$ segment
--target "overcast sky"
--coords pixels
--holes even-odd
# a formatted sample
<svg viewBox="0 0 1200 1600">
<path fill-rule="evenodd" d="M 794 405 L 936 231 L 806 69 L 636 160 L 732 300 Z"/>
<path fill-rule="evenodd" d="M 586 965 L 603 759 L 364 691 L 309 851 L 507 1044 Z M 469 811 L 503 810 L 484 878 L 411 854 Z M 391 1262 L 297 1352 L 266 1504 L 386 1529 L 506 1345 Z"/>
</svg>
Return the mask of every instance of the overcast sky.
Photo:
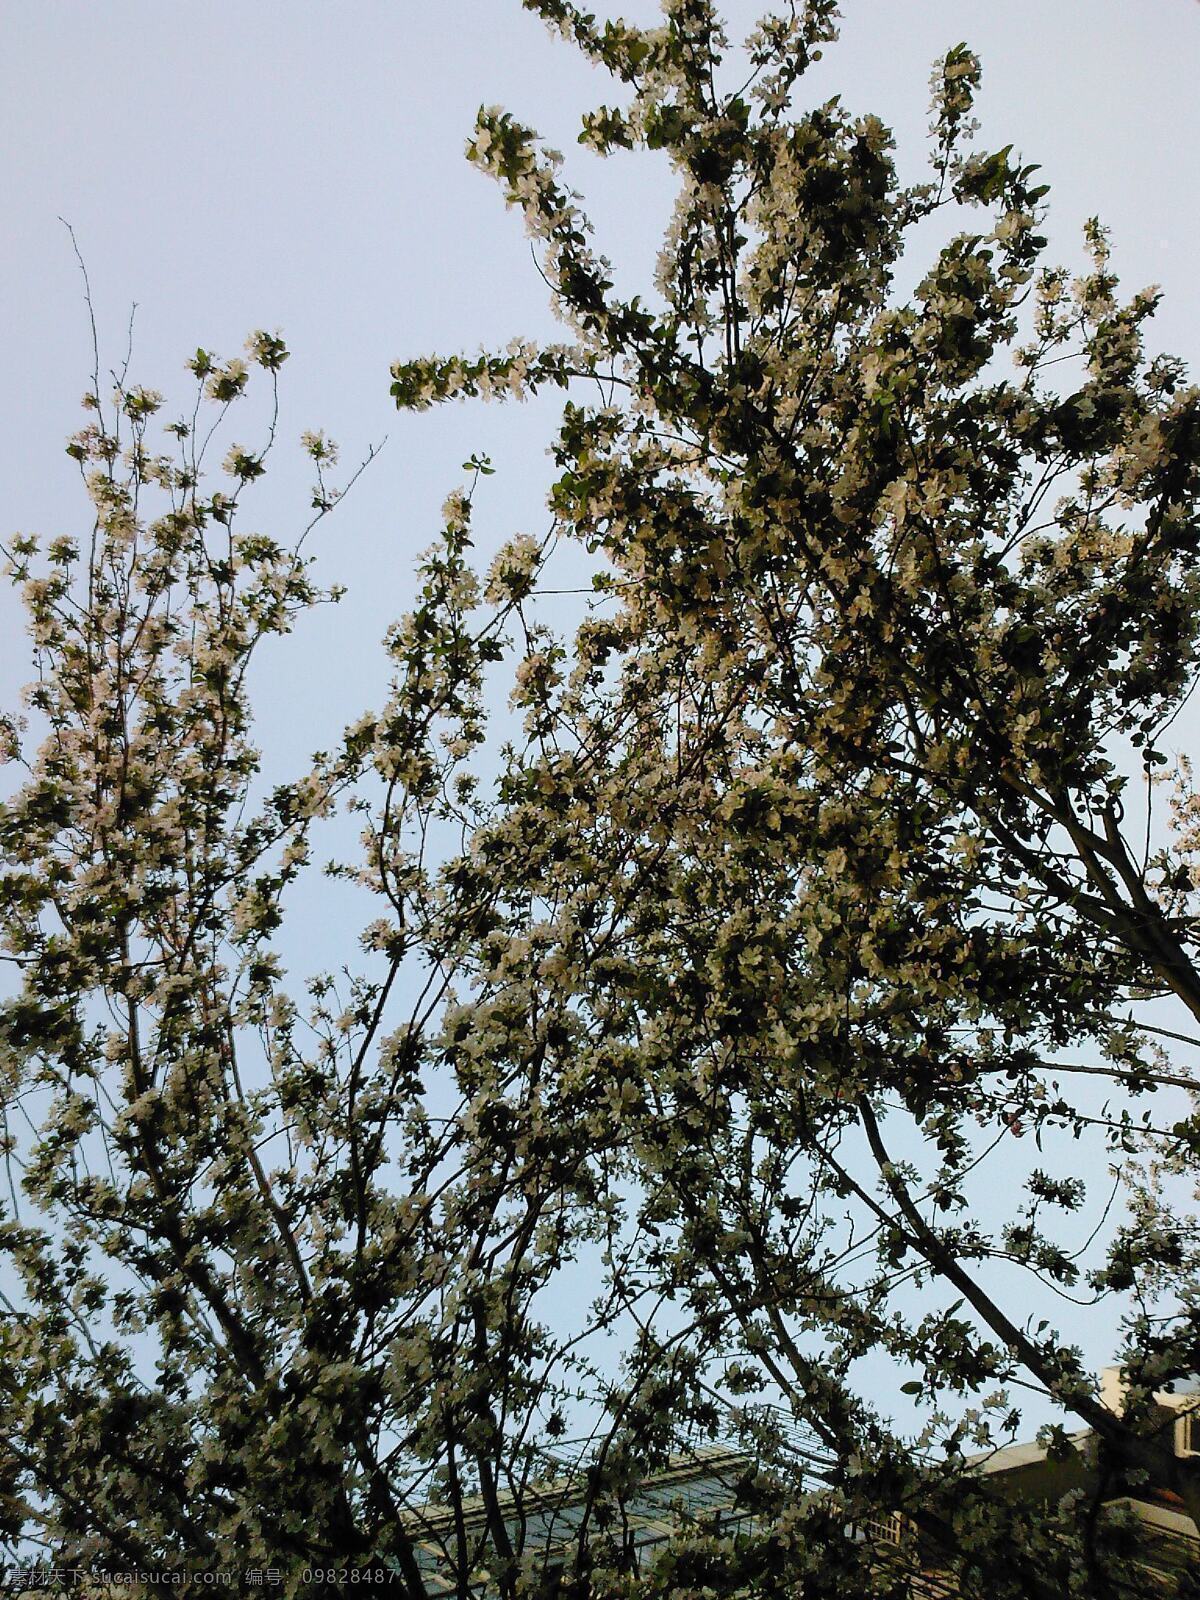
<svg viewBox="0 0 1200 1600">
<path fill-rule="evenodd" d="M 569 153 L 568 175 L 588 201 L 604 248 L 631 289 L 647 279 L 671 191 L 663 162 L 644 156 L 601 162 L 574 146 L 580 111 L 615 96 L 612 86 L 510 0 L 104 0 L 103 4 L 6 0 L 0 91 L 9 244 L 0 261 L 0 338 L 4 359 L 0 461 L 2 531 L 82 532 L 86 509 L 63 439 L 78 425 L 91 356 L 77 267 L 60 216 L 71 221 L 90 272 L 105 362 L 120 362 L 131 303 L 137 301 L 132 378 L 185 400 L 184 362 L 198 345 L 232 356 L 252 328 L 281 329 L 294 355 L 283 372 L 283 456 L 304 428 L 324 426 L 351 461 L 388 434 L 384 451 L 320 536 L 322 578 L 350 585 L 347 599 L 267 657 L 257 683 L 264 739 L 280 777 L 382 695 L 381 633 L 410 599 L 412 557 L 434 537 L 440 504 L 472 451 L 487 450 L 498 468 L 479 504 L 482 553 L 514 530 L 542 530 L 554 401 L 523 407 L 463 407 L 397 419 L 387 392 L 393 359 L 554 333 L 520 221 L 461 155 L 479 103 L 502 103 Z M 1115 266 L 1130 289 L 1155 281 L 1166 290 L 1156 342 L 1200 366 L 1200 170 L 1200 6 L 1193 0 L 849 0 L 843 38 L 805 84 L 802 102 L 840 93 L 850 110 L 877 112 L 896 129 L 902 174 L 916 177 L 923 157 L 930 64 L 961 38 L 983 56 L 982 141 L 1015 145 L 1052 186 L 1050 234 L 1059 257 L 1077 263 L 1082 221 L 1095 212 L 1113 229 Z M 11 598 L 0 599 L 0 701 L 10 707 L 28 666 Z M 265 504 L 281 536 L 298 526 L 306 479 L 295 452 Z M 314 965 L 334 960 L 348 925 L 324 912 L 309 936 Z M 739 32 L 758 14 L 753 0 L 730 0 L 726 11 Z M 625 15 L 652 20 L 652 0 L 634 0 Z"/>
</svg>

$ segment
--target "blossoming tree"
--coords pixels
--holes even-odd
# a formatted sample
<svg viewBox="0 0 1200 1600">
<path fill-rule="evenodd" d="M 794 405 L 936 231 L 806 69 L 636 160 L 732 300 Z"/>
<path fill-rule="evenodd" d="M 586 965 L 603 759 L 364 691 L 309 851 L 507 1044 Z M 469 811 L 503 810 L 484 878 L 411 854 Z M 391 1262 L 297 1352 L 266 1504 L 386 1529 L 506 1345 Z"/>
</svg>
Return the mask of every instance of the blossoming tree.
<svg viewBox="0 0 1200 1600">
<path fill-rule="evenodd" d="M 621 299 L 556 156 L 504 111 L 484 109 L 468 152 L 523 213 L 568 334 L 560 346 L 399 363 L 396 404 L 564 389 L 547 538 L 514 538 L 480 579 L 470 567 L 471 490 L 451 496 L 412 611 L 391 631 L 389 695 L 303 777 L 259 799 L 245 675 L 256 647 L 319 599 L 302 550 L 241 529 L 265 450 L 231 449 L 224 490 L 205 487 L 202 409 L 236 404 L 251 367 L 197 353 L 197 412 L 155 453 L 157 395 L 122 384 L 73 443 L 96 513 L 86 541 L 12 545 L 37 648 L 36 748 L 13 721 L 9 753 L 28 769 L 5 811 L 4 947 L 18 982 L 3 1014 L 11 1198 L 3 1220 L 2 1529 L 80 1561 L 276 1563 L 288 1581 L 379 1561 L 406 1593 L 517 1594 L 887 1594 L 903 1581 L 846 1530 L 898 1509 L 968 1594 L 1129 1593 L 1127 1532 L 1099 1506 L 1150 1473 L 1200 1517 L 1200 1479 L 1158 1422 L 1150 1396 L 1200 1366 L 1194 1044 L 1200 804 L 1165 745 L 1197 670 L 1199 403 L 1178 362 L 1142 352 L 1153 294 L 1120 298 L 1099 224 L 1082 277 L 1045 265 L 1036 169 L 971 142 L 978 61 L 961 45 L 937 69 L 929 179 L 901 186 L 885 126 L 833 103 L 796 109 L 806 66 L 835 35 L 831 0 L 784 7 L 734 53 L 708 0 L 666 0 L 660 28 L 600 23 L 567 0 L 524 2 L 616 79 L 618 104 L 585 115 L 581 141 L 597 151 L 665 150 L 680 183 L 653 293 Z M 360 819 L 362 855 L 334 867 L 376 900 L 356 975 L 291 993 L 274 945 L 320 819 L 344 804 Z M 700 1518 L 655 1556 L 637 1550 L 622 1514 L 639 1482 L 685 1448 L 736 1437 L 748 1452 L 737 1538 Z M 1017 1434 L 1030 1388 L 1055 1412 L 1051 1454 L 1087 1453 L 1090 1490 L 1049 1509 L 1003 1503 L 963 1460 Z M 1128 1384 L 1124 1413 L 1106 1408 L 1057 1308 L 1065 1296 L 1100 1306 Z M 590 551 L 595 573 L 587 619 L 564 634 L 538 596 L 562 543 Z M 486 760 L 485 679 L 508 662 L 520 730 Z M 549 1483 L 581 1508 L 552 1557 L 535 1533 Z M 317 518 L 331 507 L 332 446 L 311 435 Z M 248 353 L 273 384 L 287 351 L 257 334 Z M 902 296 L 892 268 L 924 249 L 924 277 Z"/>
</svg>

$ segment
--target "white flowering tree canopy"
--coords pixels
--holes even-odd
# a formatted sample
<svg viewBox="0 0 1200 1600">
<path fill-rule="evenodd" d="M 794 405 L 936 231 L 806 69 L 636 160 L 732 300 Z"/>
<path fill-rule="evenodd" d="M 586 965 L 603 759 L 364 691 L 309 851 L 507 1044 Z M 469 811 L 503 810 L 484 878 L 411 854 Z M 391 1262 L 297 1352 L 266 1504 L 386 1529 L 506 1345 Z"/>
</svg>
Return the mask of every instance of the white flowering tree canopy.
<svg viewBox="0 0 1200 1600">
<path fill-rule="evenodd" d="M 899 1510 L 933 1563 L 977 1597 L 1133 1594 L 1129 1528 L 1103 1506 L 1150 1479 L 1200 1520 L 1200 1476 L 1163 1428 L 1151 1396 L 1200 1368 L 1197 1078 L 1200 802 L 1168 733 L 1195 683 L 1200 605 L 1200 399 L 1177 361 L 1143 352 L 1154 293 L 1122 296 L 1097 222 L 1080 277 L 1047 263 L 1036 168 L 973 143 L 978 60 L 959 45 L 936 68 L 928 177 L 901 185 L 880 120 L 805 99 L 805 68 L 836 36 L 832 0 L 791 3 L 733 45 L 709 0 L 665 0 L 657 28 L 601 20 L 566 0 L 523 2 L 612 77 L 614 103 L 584 115 L 580 141 L 603 155 L 665 151 L 679 184 L 654 284 L 624 300 L 556 154 L 504 110 L 482 110 L 468 152 L 523 216 L 566 331 L 561 345 L 398 362 L 397 406 L 563 391 L 547 536 L 516 535 L 483 573 L 471 567 L 471 506 L 491 466 L 476 458 L 420 568 L 417 601 L 387 636 L 392 683 L 310 772 L 264 794 L 246 684 L 253 653 L 321 599 L 302 545 L 247 531 L 245 515 L 270 447 L 231 445 L 214 488 L 205 445 L 249 384 L 276 384 L 287 349 L 261 332 L 237 361 L 196 352 L 194 409 L 162 431 L 160 395 L 120 382 L 71 443 L 95 516 L 80 539 L 9 542 L 37 659 L 25 714 L 5 721 L 2 1047 L 6 1181 L 0 1204 L 0 1537 L 78 1565 L 278 1567 L 287 1593 L 345 1592 L 338 1570 L 381 1568 L 405 1596 L 898 1595 L 871 1543 L 846 1532 Z M 343 973 L 292 986 L 278 944 L 324 819 L 349 808 L 362 848 L 333 865 L 372 905 Z M 746 1452 L 736 1532 L 697 1515 L 650 1552 L 631 1538 L 625 1510 L 643 1480 L 689 1449 L 732 1439 Z M 1032 1394 L 1049 1452 L 1085 1486 L 1056 1505 L 1005 1501 L 964 1460 L 1020 1435 Z M 594 590 L 573 631 L 540 601 L 558 548 L 590 554 Z M 1107 1409 L 1072 1334 L 1084 1302 L 1125 1370 L 1127 1409 Z M 314 521 L 334 507 L 335 446 L 310 433 Z M 488 731 L 487 686 L 506 673 L 516 714 L 502 744 Z M 570 1536 L 544 1538 L 547 1495 L 571 1502 Z"/>
</svg>

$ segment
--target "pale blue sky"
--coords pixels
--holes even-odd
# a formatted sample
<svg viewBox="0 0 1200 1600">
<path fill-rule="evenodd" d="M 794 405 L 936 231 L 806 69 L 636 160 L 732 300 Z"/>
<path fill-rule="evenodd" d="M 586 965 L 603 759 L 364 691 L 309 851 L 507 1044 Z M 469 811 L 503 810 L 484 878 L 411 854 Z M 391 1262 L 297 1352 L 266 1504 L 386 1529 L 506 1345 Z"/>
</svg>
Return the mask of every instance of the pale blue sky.
<svg viewBox="0 0 1200 1600">
<path fill-rule="evenodd" d="M 341 608 L 321 612 L 262 660 L 257 683 L 270 774 L 281 779 L 381 694 L 381 634 L 409 600 L 412 557 L 433 538 L 441 502 L 475 449 L 496 461 L 476 521 L 483 552 L 515 530 L 542 530 L 555 397 L 524 407 L 474 405 L 397 418 L 387 392 L 393 359 L 555 331 L 519 219 L 461 155 L 478 104 L 501 102 L 563 149 L 625 287 L 645 287 L 672 190 L 664 160 L 643 155 L 600 161 L 574 144 L 581 109 L 616 97 L 614 86 L 512 0 L 175 0 L 108 0 L 102 5 L 5 0 L 0 85 L 9 246 L 1 259 L 0 530 L 79 532 L 87 509 L 63 440 L 78 424 L 91 358 L 78 272 L 60 216 L 71 220 L 90 270 L 105 362 L 120 362 L 131 301 L 137 301 L 132 378 L 186 400 L 184 361 L 198 345 L 231 356 L 254 327 L 280 328 L 294 354 L 283 372 L 282 445 L 250 515 L 269 532 L 286 535 L 302 521 L 308 476 L 293 443 L 302 429 L 321 425 L 340 441 L 347 464 L 388 434 L 387 448 L 316 540 L 322 579 L 350 586 Z M 1200 250 L 1199 4 L 1194 0 L 849 0 L 843 34 L 802 89 L 810 103 L 839 91 L 850 109 L 877 112 L 896 129 L 902 173 L 916 177 L 923 162 L 930 64 L 962 37 L 984 58 L 981 138 L 1041 162 L 1052 191 L 1051 239 L 1064 258 L 1077 261 L 1081 222 L 1095 211 L 1113 228 L 1116 265 L 1130 289 L 1157 280 L 1167 293 L 1158 322 L 1160 342 L 1200 365 L 1200 310 L 1193 279 Z M 0 703 L 11 707 L 28 664 L 12 594 L 0 590 Z M 337 962 L 346 925 L 326 914 L 310 935 L 315 960 Z M 735 37 L 757 17 L 760 0 L 728 0 Z M 630 0 L 631 19 L 653 20 L 656 0 Z M 255 429 L 235 416 L 230 437 L 253 445 Z"/>
<path fill-rule="evenodd" d="M 671 194 L 664 163 L 645 156 L 600 162 L 574 146 L 580 110 L 615 96 L 613 87 L 511 0 L 181 0 L 5 1 L 0 91 L 9 244 L 0 261 L 2 531 L 81 532 L 86 508 L 63 440 L 78 424 L 91 356 L 76 264 L 59 216 L 71 220 L 90 269 L 105 360 L 120 361 L 130 301 L 138 302 L 132 377 L 184 400 L 185 360 L 198 344 L 230 356 L 253 327 L 280 328 L 294 354 L 284 371 L 279 486 L 261 496 L 264 529 L 285 535 L 302 517 L 307 476 L 291 443 L 305 427 L 323 426 L 340 441 L 348 464 L 388 433 L 386 450 L 318 538 L 323 579 L 350 585 L 342 607 L 319 615 L 265 660 L 257 684 L 271 771 L 281 777 L 382 694 L 381 634 L 410 598 L 412 558 L 436 533 L 439 506 L 471 451 L 488 451 L 499 469 L 479 501 L 482 552 L 516 530 L 540 531 L 555 405 L 455 408 L 397 419 L 387 392 L 391 360 L 554 332 L 520 221 L 461 156 L 479 102 L 501 102 L 568 153 L 568 172 L 596 218 L 599 241 L 631 288 L 647 278 Z M 840 92 L 851 110 L 876 112 L 897 129 L 901 172 L 914 177 L 922 160 L 930 64 L 962 38 L 983 56 L 982 139 L 994 146 L 1012 141 L 1052 186 L 1051 237 L 1061 258 L 1077 262 L 1081 223 L 1094 211 L 1113 229 L 1114 263 L 1130 289 L 1158 281 L 1167 292 L 1156 341 L 1200 366 L 1200 164 L 1200 5 L 1194 0 L 849 0 L 843 37 L 802 90 L 802 102 Z M 0 702 L 11 707 L 28 665 L 11 596 L 0 593 Z M 312 966 L 339 963 L 356 920 L 334 911 L 336 893 L 304 935 Z M 728 0 L 735 34 L 758 15 L 756 0 Z M 653 0 L 631 0 L 626 15 L 651 20 Z"/>
<path fill-rule="evenodd" d="M 471 450 L 489 450 L 499 469 L 480 508 L 481 539 L 540 525 L 553 406 L 459 408 L 398 420 L 388 397 L 388 365 L 396 357 L 550 332 L 544 288 L 533 269 L 520 221 L 461 156 L 479 102 L 502 102 L 565 149 L 598 224 L 599 240 L 635 285 L 648 274 L 670 189 L 663 163 L 641 156 L 602 163 L 573 146 L 581 107 L 614 97 L 613 87 L 511 0 L 203 0 L 105 0 L 105 4 L 6 2 L 0 93 L 9 246 L 0 260 L 0 349 L 3 353 L 0 527 L 54 533 L 79 528 L 83 504 L 62 440 L 77 424 L 90 358 L 77 271 L 59 215 L 72 221 L 91 272 L 106 358 L 119 360 L 130 301 L 137 301 L 134 377 L 184 398 L 183 361 L 198 344 L 232 355 L 250 328 L 280 326 L 294 354 L 283 375 L 284 440 L 319 424 L 341 441 L 346 461 L 388 433 L 388 448 L 320 538 L 325 577 L 350 584 L 344 606 L 314 622 L 262 677 L 273 744 L 295 761 L 377 692 L 380 633 L 406 601 L 411 556 L 430 540 L 441 501 Z M 1200 6 L 1193 0 L 849 0 L 843 37 L 810 80 L 813 100 L 838 90 L 852 109 L 877 111 L 897 129 L 902 168 L 914 173 L 922 155 L 930 62 L 962 37 L 984 57 L 983 139 L 1016 145 L 1053 186 L 1052 239 L 1065 256 L 1076 256 L 1080 223 L 1096 211 L 1113 227 L 1116 264 L 1130 287 L 1157 280 L 1165 287 L 1161 342 L 1195 361 L 1200 345 L 1195 265 L 1200 252 L 1200 100 Z M 8 630 L 0 647 L 0 696 L 7 705 L 24 674 L 24 649 Z M 758 14 L 758 0 L 729 0 L 735 33 Z M 625 12 L 639 21 L 656 15 L 654 0 L 632 0 Z"/>
</svg>

